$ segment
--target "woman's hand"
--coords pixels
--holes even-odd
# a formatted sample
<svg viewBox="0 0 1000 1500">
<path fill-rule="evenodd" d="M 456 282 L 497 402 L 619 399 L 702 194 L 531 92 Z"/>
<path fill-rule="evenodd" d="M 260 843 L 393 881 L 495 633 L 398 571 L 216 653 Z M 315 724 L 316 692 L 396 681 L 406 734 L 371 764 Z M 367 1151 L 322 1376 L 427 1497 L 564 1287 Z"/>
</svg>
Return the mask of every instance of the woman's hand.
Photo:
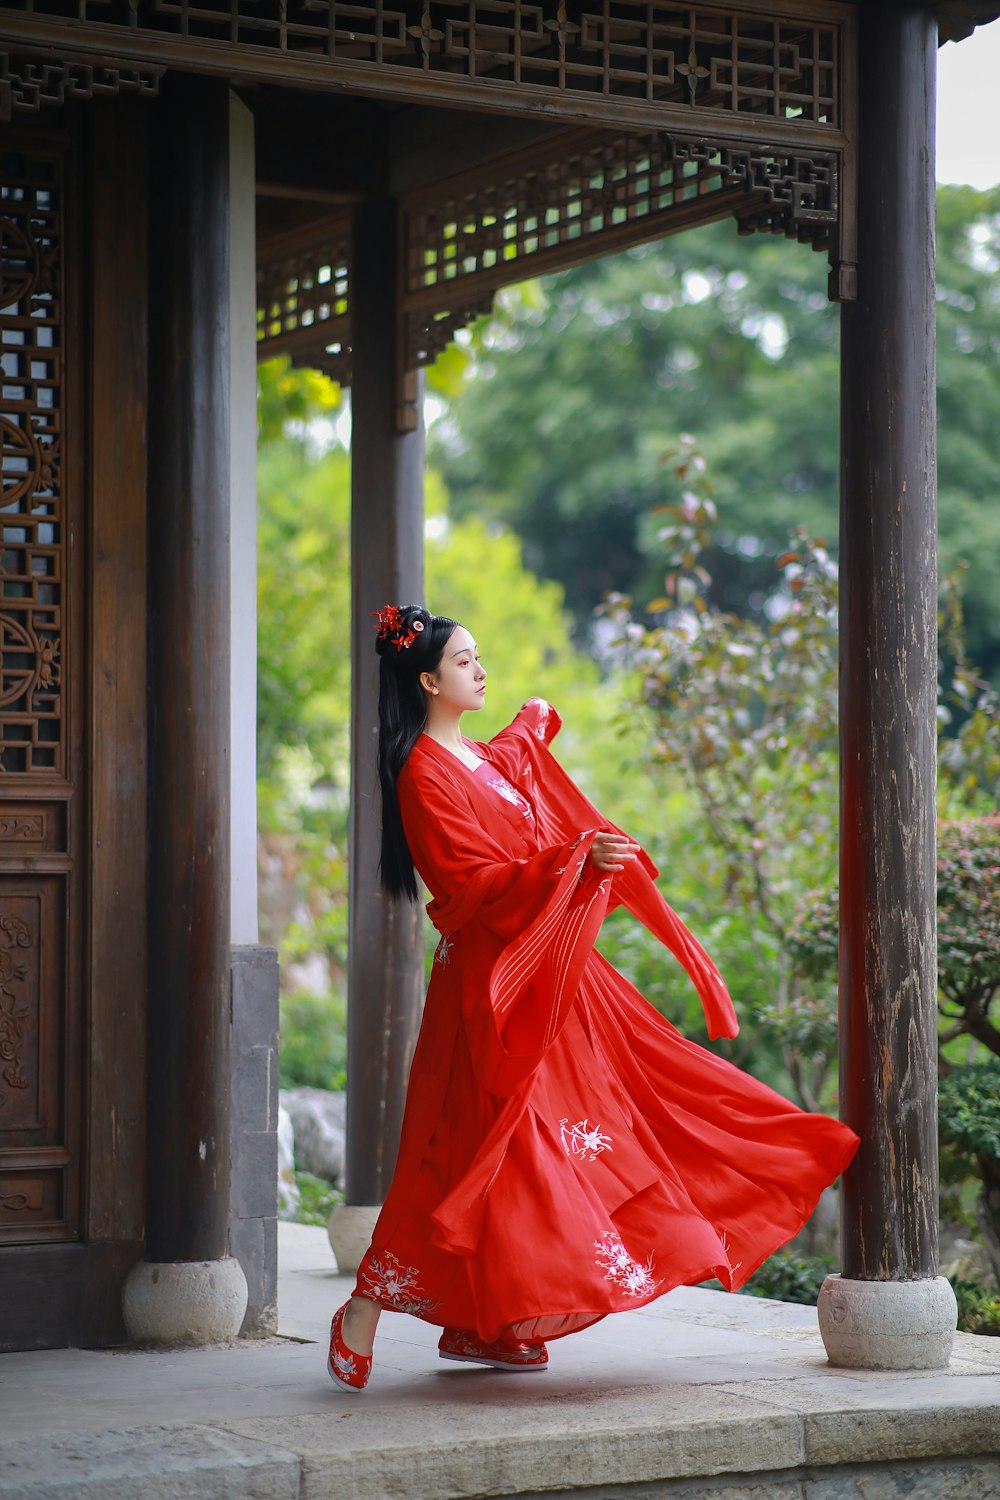
<svg viewBox="0 0 1000 1500">
<path fill-rule="evenodd" d="M 605 873 L 614 873 L 624 869 L 626 863 L 636 859 L 641 847 L 625 835 L 611 832 L 600 832 L 595 835 L 589 857 L 596 869 Z"/>
</svg>

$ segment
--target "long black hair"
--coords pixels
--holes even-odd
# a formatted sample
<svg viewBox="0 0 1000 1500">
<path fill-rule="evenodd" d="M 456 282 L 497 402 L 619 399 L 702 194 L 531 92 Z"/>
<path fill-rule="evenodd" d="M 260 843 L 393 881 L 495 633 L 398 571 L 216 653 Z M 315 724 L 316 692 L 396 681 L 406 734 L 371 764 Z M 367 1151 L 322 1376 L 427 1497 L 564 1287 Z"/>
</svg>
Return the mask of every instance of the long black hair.
<svg viewBox="0 0 1000 1500">
<path fill-rule="evenodd" d="M 394 898 L 417 899 L 418 892 L 412 856 L 405 837 L 396 789 L 398 777 L 426 721 L 426 698 L 419 681 L 420 673 L 436 671 L 457 622 L 449 617 L 436 616 L 417 605 L 388 606 L 378 613 L 379 629 L 375 647 L 380 658 L 377 767 L 381 793 L 382 814 L 380 876 L 381 888 Z"/>
</svg>

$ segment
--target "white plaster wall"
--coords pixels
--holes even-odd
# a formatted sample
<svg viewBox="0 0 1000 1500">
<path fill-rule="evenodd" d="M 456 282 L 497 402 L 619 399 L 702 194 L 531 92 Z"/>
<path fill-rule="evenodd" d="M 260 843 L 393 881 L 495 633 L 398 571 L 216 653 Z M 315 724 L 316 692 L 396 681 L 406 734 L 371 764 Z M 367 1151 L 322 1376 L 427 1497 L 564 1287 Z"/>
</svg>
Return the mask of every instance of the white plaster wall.
<svg viewBox="0 0 1000 1500">
<path fill-rule="evenodd" d="M 256 597 L 256 368 L 255 187 L 254 124 L 252 114 L 235 95 L 230 94 L 231 263 L 230 267 L 231 361 L 231 784 L 231 943 L 256 945 L 258 938 L 256 764 L 256 658 L 257 636 Z"/>
</svg>

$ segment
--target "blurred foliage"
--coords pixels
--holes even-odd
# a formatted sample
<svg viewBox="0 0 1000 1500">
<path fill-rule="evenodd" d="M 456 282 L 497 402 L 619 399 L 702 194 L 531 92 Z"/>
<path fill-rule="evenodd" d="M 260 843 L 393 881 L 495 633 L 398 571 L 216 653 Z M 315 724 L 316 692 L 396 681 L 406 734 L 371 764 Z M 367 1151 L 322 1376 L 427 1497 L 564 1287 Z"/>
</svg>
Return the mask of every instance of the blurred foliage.
<svg viewBox="0 0 1000 1500">
<path fill-rule="evenodd" d="M 260 444 L 272 444 L 294 429 L 301 435 L 309 424 L 323 418 L 331 418 L 338 413 L 343 400 L 340 386 L 319 371 L 292 367 L 287 355 L 258 364 L 258 440 Z"/>
<path fill-rule="evenodd" d="M 292 1222 L 318 1227 L 326 1228 L 332 1210 L 335 1204 L 343 1202 L 343 1192 L 324 1179 L 305 1171 L 295 1171 L 294 1178 L 299 1194 L 299 1203 Z"/>
<path fill-rule="evenodd" d="M 833 1256 L 798 1256 L 785 1251 L 771 1256 L 753 1275 L 742 1290 L 745 1294 L 804 1305 L 816 1305 L 821 1287 L 827 1277 L 839 1269 Z"/>
<path fill-rule="evenodd" d="M 1000 991 L 1000 816 L 994 814 L 944 824 L 939 831 L 937 865 L 938 893 L 938 967 L 942 1014 L 951 1021 L 950 1035 L 970 1034 L 1000 1057 L 1000 1028 L 990 1020 L 990 1007 Z"/>
<path fill-rule="evenodd" d="M 660 458 L 665 432 L 696 431 L 712 456 L 721 524 L 709 562 L 712 602 L 742 614 L 759 614 L 769 590 L 773 564 L 795 526 L 826 539 L 835 553 L 838 532 L 839 310 L 827 300 L 823 259 L 770 235 L 739 238 L 729 220 L 573 268 L 500 295 L 494 317 L 477 328 L 465 390 L 435 429 L 431 451 L 453 497 L 455 516 L 474 513 L 509 524 L 524 540 L 526 562 L 534 571 L 562 582 L 581 633 L 588 632 L 593 609 L 610 589 L 645 597 L 655 592 L 656 554 L 643 519 L 665 498 Z M 994 437 L 1000 403 L 1000 190 L 938 189 L 938 478 L 942 572 L 965 556 L 969 649 L 989 678 L 1000 681 L 1000 505 L 1000 454 Z"/>
<path fill-rule="evenodd" d="M 991 1157 L 1000 1165 L 1000 1058 L 993 1057 L 985 1061 L 952 1068 L 942 1077 L 939 1087 L 939 1112 L 943 1137 L 964 1152 Z"/>
<path fill-rule="evenodd" d="M 813 1110 L 829 1102 L 836 1037 L 836 977 L 804 989 L 789 950 L 801 893 L 818 879 L 833 883 L 837 854 L 837 571 L 824 545 L 800 529 L 791 548 L 777 558 L 767 608 L 758 618 L 743 618 L 712 604 L 709 562 L 718 523 L 712 483 L 695 441 L 687 436 L 661 458 L 679 495 L 656 509 L 656 539 L 667 560 L 663 592 L 639 615 L 628 595 L 612 594 L 601 611 L 613 630 L 607 647 L 635 676 L 640 704 L 653 717 L 650 762 L 678 773 L 701 816 L 717 903 L 739 910 L 753 943 L 764 992 L 754 995 L 753 1022 L 776 1047 L 799 1103 Z M 738 993 L 742 1017 L 747 1015 L 747 995 Z"/>
<path fill-rule="evenodd" d="M 969 1281 L 955 1277 L 949 1277 L 958 1305 L 958 1330 L 981 1335 L 1000 1336 L 1000 1293 L 995 1289 L 988 1289 Z"/>
<path fill-rule="evenodd" d="M 299 991 L 283 993 L 280 998 L 280 1066 L 279 1079 L 281 1088 L 310 1087 L 332 1090 L 344 1090 L 346 1083 L 346 1006 L 343 994 L 338 992 L 319 994 Z"/>
<path fill-rule="evenodd" d="M 1000 1029 L 990 1013 L 1000 991 L 1000 815 L 991 814 L 938 823 L 937 895 L 939 1008 L 944 1022 L 940 1038 L 944 1045 L 962 1036 L 971 1037 L 995 1054 L 1000 1055 Z M 839 906 L 837 886 L 831 885 L 804 896 L 799 907 L 799 919 L 789 937 L 791 949 L 804 974 L 815 979 L 837 976 Z"/>
</svg>

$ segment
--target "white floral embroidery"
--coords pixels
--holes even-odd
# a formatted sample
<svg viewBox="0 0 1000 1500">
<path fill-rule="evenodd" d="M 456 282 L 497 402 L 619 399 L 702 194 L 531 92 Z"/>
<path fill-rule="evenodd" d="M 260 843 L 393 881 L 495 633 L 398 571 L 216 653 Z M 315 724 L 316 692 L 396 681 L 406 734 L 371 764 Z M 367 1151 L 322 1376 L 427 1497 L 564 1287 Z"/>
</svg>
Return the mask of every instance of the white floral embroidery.
<svg viewBox="0 0 1000 1500">
<path fill-rule="evenodd" d="M 489 786 L 521 812 L 526 819 L 533 819 L 534 814 L 526 799 L 498 773 L 486 782 Z"/>
<path fill-rule="evenodd" d="M 659 1284 L 652 1274 L 653 1266 L 652 1254 L 644 1265 L 639 1263 L 630 1255 L 618 1235 L 611 1231 L 605 1231 L 600 1240 L 594 1242 L 598 1265 L 604 1270 L 605 1278 L 618 1286 L 629 1296 L 637 1297 L 651 1294 Z"/>
<path fill-rule="evenodd" d="M 563 1147 L 567 1154 L 583 1161 L 591 1162 L 603 1151 L 613 1149 L 611 1136 L 602 1133 L 599 1125 L 591 1126 L 587 1118 L 571 1126 L 567 1118 L 563 1118 L 560 1123 L 560 1134 Z"/>
<path fill-rule="evenodd" d="M 422 1291 L 418 1281 L 418 1268 L 413 1266 L 404 1267 L 392 1252 L 386 1252 L 381 1258 L 373 1257 L 359 1278 L 359 1287 L 363 1284 L 364 1294 L 392 1310 L 421 1316 L 439 1305 L 421 1295 Z"/>
<path fill-rule="evenodd" d="M 742 1265 L 742 1261 L 733 1262 L 731 1259 L 731 1248 L 728 1242 L 727 1233 L 724 1229 L 720 1236 L 722 1246 L 728 1258 L 730 1258 L 730 1268 L 733 1273 L 739 1270 Z"/>
<path fill-rule="evenodd" d="M 550 706 L 545 700 L 537 699 L 533 699 L 529 702 L 536 704 L 538 709 L 538 719 L 535 730 L 537 737 L 544 742 L 546 735 L 546 728 L 550 715 Z"/>
<path fill-rule="evenodd" d="M 453 943 L 449 936 L 442 936 L 435 952 L 434 961 L 442 966 L 446 966 L 450 961 Z"/>
<path fill-rule="evenodd" d="M 515 791 L 500 775 L 495 775 L 488 780 L 488 785 L 508 801 L 517 807 L 520 803 L 520 799 Z"/>
</svg>

